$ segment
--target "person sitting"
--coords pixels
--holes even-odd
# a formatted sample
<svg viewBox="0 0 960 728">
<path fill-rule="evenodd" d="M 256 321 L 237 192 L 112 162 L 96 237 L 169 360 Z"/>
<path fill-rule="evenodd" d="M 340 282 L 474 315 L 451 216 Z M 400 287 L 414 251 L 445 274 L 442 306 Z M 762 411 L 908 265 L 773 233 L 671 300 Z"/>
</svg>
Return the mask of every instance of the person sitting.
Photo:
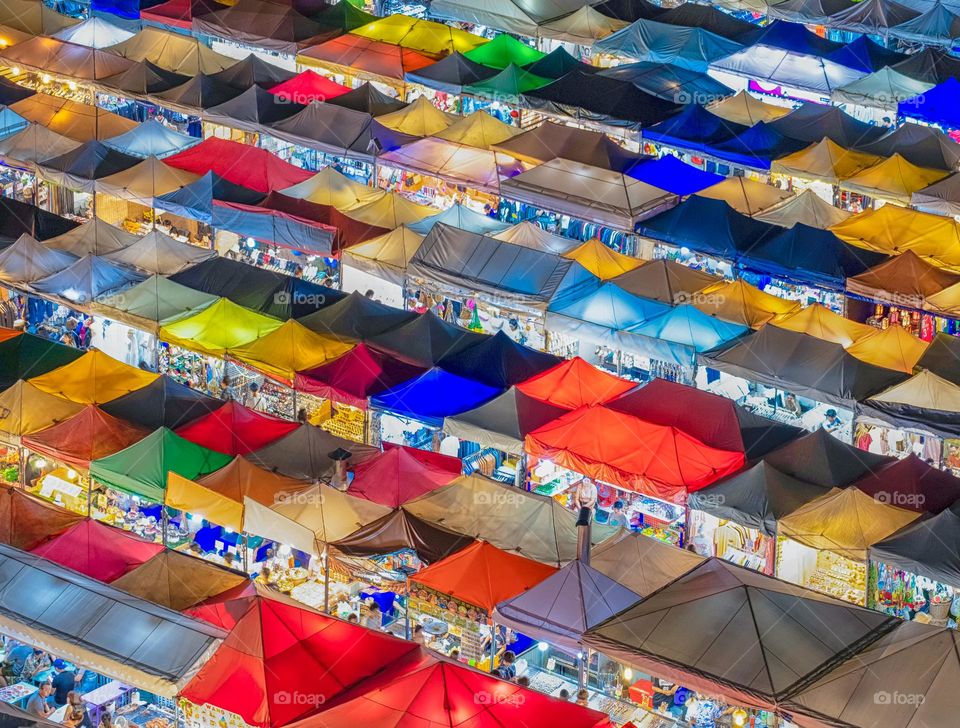
<svg viewBox="0 0 960 728">
<path fill-rule="evenodd" d="M 26 706 L 26 711 L 32 716 L 43 719 L 47 718 L 56 710 L 48 704 L 48 698 L 52 695 L 53 691 L 52 685 L 48 682 L 41 684 L 39 690 L 30 697 Z"/>
</svg>

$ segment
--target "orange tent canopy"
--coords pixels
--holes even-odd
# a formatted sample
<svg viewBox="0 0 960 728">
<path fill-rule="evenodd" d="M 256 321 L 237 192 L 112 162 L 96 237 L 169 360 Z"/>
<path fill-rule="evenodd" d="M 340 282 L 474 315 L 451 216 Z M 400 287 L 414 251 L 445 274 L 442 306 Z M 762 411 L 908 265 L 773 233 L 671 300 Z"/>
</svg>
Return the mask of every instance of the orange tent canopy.
<svg viewBox="0 0 960 728">
<path fill-rule="evenodd" d="M 485 541 L 478 541 L 464 549 L 418 572 L 410 580 L 441 593 L 482 608 L 489 612 L 500 602 L 513 597 L 533 587 L 556 572 L 555 568 L 500 549 Z"/>
<path fill-rule="evenodd" d="M 636 386 L 634 383 L 603 371 L 578 357 L 560 363 L 556 366 L 517 385 L 518 390 L 537 400 L 570 410 L 585 406 L 601 404 L 615 398 Z"/>
</svg>

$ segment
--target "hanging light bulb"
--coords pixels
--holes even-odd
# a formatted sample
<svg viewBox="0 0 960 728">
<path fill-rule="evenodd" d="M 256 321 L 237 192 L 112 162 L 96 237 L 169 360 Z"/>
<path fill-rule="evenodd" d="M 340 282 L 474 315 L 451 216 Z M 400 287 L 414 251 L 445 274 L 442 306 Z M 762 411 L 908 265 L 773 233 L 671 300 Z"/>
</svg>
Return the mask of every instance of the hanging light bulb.
<svg viewBox="0 0 960 728">
<path fill-rule="evenodd" d="M 623 676 L 624 680 L 628 682 L 632 681 L 633 677 L 633 673 L 631 668 L 625 667 L 623 670 Z"/>
<path fill-rule="evenodd" d="M 50 84 L 52 80 L 51 76 L 47 74 L 43 74 L 41 77 L 41 82 L 44 84 Z"/>
<path fill-rule="evenodd" d="M 73 81 L 69 81 L 68 83 L 68 87 L 70 91 L 76 91 L 77 89 L 77 84 Z"/>
</svg>

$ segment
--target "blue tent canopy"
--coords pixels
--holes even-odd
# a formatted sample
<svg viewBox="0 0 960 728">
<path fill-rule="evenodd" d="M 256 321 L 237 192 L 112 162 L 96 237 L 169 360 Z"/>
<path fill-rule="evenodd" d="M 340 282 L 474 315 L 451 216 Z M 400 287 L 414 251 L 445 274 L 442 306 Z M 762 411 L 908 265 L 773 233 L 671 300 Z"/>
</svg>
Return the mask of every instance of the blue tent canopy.
<svg viewBox="0 0 960 728">
<path fill-rule="evenodd" d="M 830 41 L 806 29 L 805 25 L 777 20 L 763 28 L 759 28 L 748 41 L 748 45 L 762 45 L 788 51 L 794 54 L 825 57 L 843 48 L 843 44 Z M 740 39 L 747 41 L 746 37 Z"/>
<path fill-rule="evenodd" d="M 826 60 L 866 73 L 871 73 L 893 65 L 905 59 L 906 55 L 879 45 L 868 37 L 864 35 L 826 56 Z"/>
<path fill-rule="evenodd" d="M 680 196 L 685 196 L 693 194 L 723 181 L 724 177 L 720 175 L 710 173 L 683 162 L 675 156 L 666 155 L 657 159 L 640 161 L 630 167 L 625 173 L 629 176 L 661 189 Z"/>
<path fill-rule="evenodd" d="M 370 398 L 370 406 L 404 416 L 409 417 L 437 427 L 441 426 L 444 417 L 453 416 L 477 407 L 502 393 L 505 389 L 490 386 L 434 367 L 418 377 L 393 387 Z"/>
<path fill-rule="evenodd" d="M 642 136 L 644 141 L 692 151 L 708 152 L 713 145 L 731 139 L 737 135 L 747 131 L 749 127 L 728 121 L 710 112 L 698 104 L 689 104 L 678 114 L 643 131 Z"/>
<path fill-rule="evenodd" d="M 265 198 L 263 194 L 228 181 L 212 172 L 207 172 L 196 181 L 180 189 L 155 198 L 154 207 L 180 216 L 212 224 L 215 217 L 214 200 L 253 205 L 257 204 Z"/>
<path fill-rule="evenodd" d="M 176 131 L 152 119 L 120 135 L 104 140 L 105 145 L 118 151 L 131 155 L 144 158 L 155 157 L 162 158 L 183 150 L 200 142 L 200 138 L 189 136 Z"/>
<path fill-rule="evenodd" d="M 664 63 L 648 62 L 638 62 L 614 67 L 600 71 L 598 75 L 632 83 L 643 91 L 675 103 L 690 104 L 705 104 L 722 99 L 733 94 L 733 90 L 703 72 Z"/>
<path fill-rule="evenodd" d="M 770 123 L 759 122 L 747 130 L 730 139 L 718 143 L 706 153 L 737 165 L 758 169 L 769 170 L 772 161 L 807 147 L 809 143 L 790 138 L 781 133 Z"/>
<path fill-rule="evenodd" d="M 628 329 L 626 333 L 633 335 L 630 340 L 633 347 L 653 358 L 690 368 L 694 366 L 697 354 L 720 346 L 748 332 L 748 327 L 722 321 L 702 312 L 691 305 L 684 304 L 671 309 L 663 315 Z M 637 337 L 645 337 L 646 341 L 638 340 Z"/>
<path fill-rule="evenodd" d="M 94 15 L 105 13 L 128 19 L 136 19 L 140 17 L 140 4 L 138 0 L 92 0 L 91 5 L 91 9 Z"/>
<path fill-rule="evenodd" d="M 628 292 L 614 283 L 607 281 L 591 293 L 576 300 L 564 302 L 550 306 L 549 312 L 613 330 L 619 331 L 640 325 L 652 319 L 666 314 L 670 309 L 669 305 L 655 300 L 642 298 Z"/>
<path fill-rule="evenodd" d="M 675 207 L 639 223 L 638 234 L 678 246 L 683 246 L 702 253 L 733 259 L 742 250 L 749 250 L 766 237 L 784 229 L 777 226 L 755 220 L 736 211 L 725 202 L 694 195 Z"/>
<path fill-rule="evenodd" d="M 492 235 L 507 229 L 510 225 L 472 210 L 458 203 L 442 212 L 425 218 L 407 226 L 419 235 L 426 235 L 438 222 L 475 233 Z"/>
<path fill-rule="evenodd" d="M 934 3 L 926 12 L 889 30 L 889 36 L 905 41 L 920 43 L 926 46 L 942 45 L 951 48 L 960 37 L 960 16 L 939 1 Z"/>
<path fill-rule="evenodd" d="M 742 44 L 696 27 L 676 26 L 645 19 L 641 19 L 594 44 L 595 51 L 632 58 L 637 60 L 668 63 L 695 70 L 705 71 L 712 62 L 743 49 Z"/>
<path fill-rule="evenodd" d="M 899 115 L 919 120 L 931 124 L 940 125 L 951 129 L 960 126 L 960 106 L 957 102 L 960 92 L 960 81 L 954 78 L 949 78 L 921 95 L 899 103 L 898 108 Z"/>
<path fill-rule="evenodd" d="M 32 282 L 31 286 L 34 290 L 75 303 L 85 304 L 100 296 L 134 285 L 144 280 L 144 276 L 97 256 L 87 255 L 77 261 L 69 267 L 48 277 Z"/>
</svg>

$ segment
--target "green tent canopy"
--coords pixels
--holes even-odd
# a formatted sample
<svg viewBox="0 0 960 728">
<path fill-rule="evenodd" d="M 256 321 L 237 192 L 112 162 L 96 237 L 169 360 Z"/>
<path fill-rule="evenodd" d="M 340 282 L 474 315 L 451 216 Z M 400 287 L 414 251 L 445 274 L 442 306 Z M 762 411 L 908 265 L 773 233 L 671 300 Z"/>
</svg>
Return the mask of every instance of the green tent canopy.
<svg viewBox="0 0 960 728">
<path fill-rule="evenodd" d="M 119 294 L 109 293 L 96 299 L 90 306 L 93 312 L 102 313 L 112 319 L 157 333 L 161 322 L 167 323 L 196 313 L 218 300 L 216 296 L 189 288 L 160 275 L 154 275 Z"/>
<path fill-rule="evenodd" d="M 197 445 L 181 437 L 163 426 L 139 442 L 112 455 L 93 461 L 90 467 L 91 478 L 110 488 L 133 494 L 161 504 L 164 500 L 168 473 L 173 472 L 191 480 L 224 467 L 231 461 L 231 457 Z"/>
<path fill-rule="evenodd" d="M 18 380 L 39 376 L 74 361 L 85 353 L 81 350 L 38 336 L 24 333 L 0 340 L 0 390 L 14 385 Z"/>
<path fill-rule="evenodd" d="M 463 54 L 470 60 L 491 68 L 504 69 L 511 65 L 521 66 L 533 63 L 543 58 L 545 54 L 519 41 L 507 34 L 500 34 L 491 41 Z"/>
<path fill-rule="evenodd" d="M 465 94 L 481 97 L 492 97 L 498 100 L 509 100 L 515 103 L 522 93 L 550 84 L 552 80 L 538 76 L 520 68 L 516 65 L 511 63 L 503 71 L 488 79 L 466 86 L 463 90 Z"/>
</svg>

